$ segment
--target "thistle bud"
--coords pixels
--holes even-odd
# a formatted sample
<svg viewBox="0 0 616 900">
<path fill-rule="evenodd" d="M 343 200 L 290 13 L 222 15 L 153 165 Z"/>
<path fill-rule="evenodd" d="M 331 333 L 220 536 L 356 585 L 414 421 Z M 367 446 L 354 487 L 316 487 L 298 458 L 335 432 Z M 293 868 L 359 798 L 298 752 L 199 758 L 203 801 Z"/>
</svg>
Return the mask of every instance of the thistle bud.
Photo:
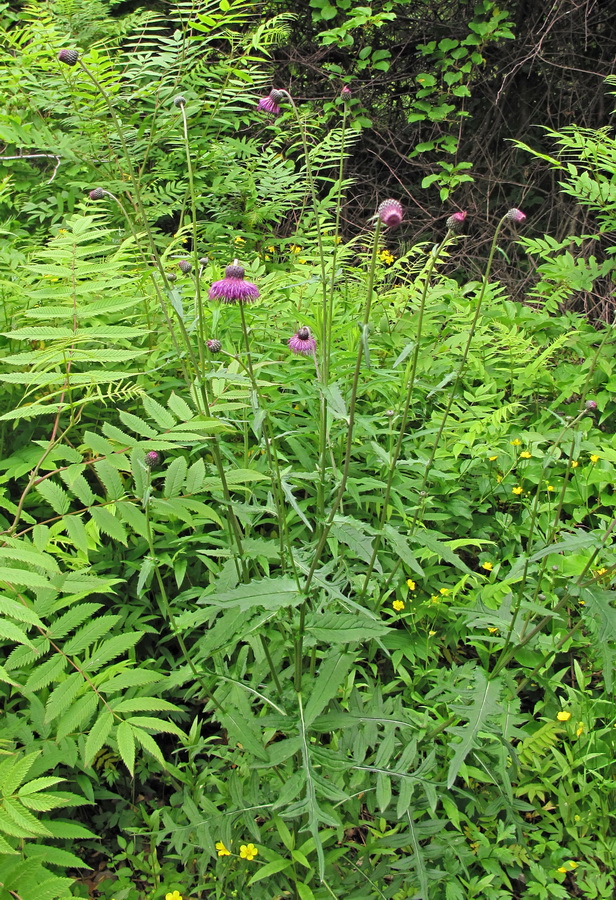
<svg viewBox="0 0 616 900">
<path fill-rule="evenodd" d="M 597 405 L 596 401 L 592 400 L 588 400 L 585 402 L 585 406 L 586 410 L 592 411 L 597 409 Z"/>
<path fill-rule="evenodd" d="M 222 348 L 222 345 L 220 341 L 216 339 L 210 339 L 206 341 L 207 348 L 211 353 L 216 354 L 220 352 Z"/>
<path fill-rule="evenodd" d="M 401 223 L 403 216 L 403 212 L 401 204 L 397 200 L 391 199 L 387 199 L 380 204 L 377 211 L 380 219 L 383 224 L 391 229 L 395 228 Z"/>
<path fill-rule="evenodd" d="M 199 259 L 199 265 L 203 267 L 207 266 L 209 262 L 209 258 L 207 257 L 203 257 Z"/>
<path fill-rule="evenodd" d="M 343 100 L 347 100 L 351 98 L 352 93 L 348 86 L 344 85 L 341 91 L 341 96 Z"/>
<path fill-rule="evenodd" d="M 186 98 L 182 95 L 179 95 L 174 98 L 173 102 L 176 107 L 181 107 L 185 106 L 186 102 Z"/>
<path fill-rule="evenodd" d="M 192 264 L 187 260 L 180 260 L 178 263 L 178 267 L 184 276 L 188 274 L 192 271 Z"/>
<path fill-rule="evenodd" d="M 104 199 L 105 191 L 100 187 L 98 187 L 89 192 L 89 196 L 92 201 L 96 201 Z"/>
<path fill-rule="evenodd" d="M 79 59 L 79 53 L 76 49 L 72 49 L 64 48 L 57 55 L 57 59 L 61 62 L 71 67 L 75 66 Z"/>
<path fill-rule="evenodd" d="M 160 454 L 156 451 L 150 451 L 146 453 L 144 461 L 146 466 L 150 469 L 154 469 L 160 464 L 161 460 Z"/>
<path fill-rule="evenodd" d="M 168 273 L 167 276 L 167 280 L 170 282 L 175 282 L 177 279 L 177 275 L 174 273 Z"/>
<path fill-rule="evenodd" d="M 505 214 L 505 219 L 516 224 L 521 224 L 525 221 L 527 217 L 525 213 L 520 210 L 516 208 L 512 208 Z"/>
<path fill-rule="evenodd" d="M 463 226 L 467 215 L 467 211 L 461 211 L 453 214 L 446 220 L 446 225 L 449 230 L 455 232 L 459 231 Z"/>
</svg>

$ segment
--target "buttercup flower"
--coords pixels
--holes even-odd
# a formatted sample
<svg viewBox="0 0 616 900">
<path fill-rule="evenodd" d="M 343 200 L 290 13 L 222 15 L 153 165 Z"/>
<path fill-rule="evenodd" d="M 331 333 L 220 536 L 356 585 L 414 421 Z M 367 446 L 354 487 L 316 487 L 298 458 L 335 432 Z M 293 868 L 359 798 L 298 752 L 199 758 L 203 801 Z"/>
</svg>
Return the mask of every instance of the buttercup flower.
<svg viewBox="0 0 616 900">
<path fill-rule="evenodd" d="M 256 285 L 251 282 L 244 280 L 245 271 L 243 267 L 235 260 L 233 264 L 226 267 L 224 279 L 214 282 L 211 286 L 209 292 L 210 299 L 218 299 L 225 303 L 247 303 L 259 297 L 260 293 Z"/>
<path fill-rule="evenodd" d="M 481 563 L 481 567 L 490 573 L 493 569 L 493 563 L 488 561 Z"/>
<path fill-rule="evenodd" d="M 467 211 L 461 211 L 455 213 L 448 217 L 446 221 L 446 227 L 451 231 L 459 231 L 463 226 L 467 215 Z"/>
<path fill-rule="evenodd" d="M 440 594 L 444 596 L 448 595 L 450 593 L 450 589 L 445 587 L 443 587 L 439 589 Z"/>
<path fill-rule="evenodd" d="M 523 493 L 523 489 L 521 486 L 517 486 L 512 489 L 512 493 L 516 495 L 519 495 Z"/>
<path fill-rule="evenodd" d="M 494 455 L 489 457 L 489 461 L 492 462 L 497 460 L 497 455 Z"/>
<path fill-rule="evenodd" d="M 581 736 L 583 732 L 585 727 L 583 722 L 578 722 L 576 730 L 576 736 L 579 737 Z"/>
<path fill-rule="evenodd" d="M 512 222 L 516 224 L 521 224 L 525 221 L 527 217 L 525 213 L 520 210 L 516 208 L 511 208 L 507 213 L 505 217 L 507 221 Z"/>
<path fill-rule="evenodd" d="M 405 603 L 401 600 L 394 600 L 392 604 L 393 609 L 398 612 L 399 612 L 405 609 Z"/>
<path fill-rule="evenodd" d="M 555 489 L 553 485 L 548 485 L 547 487 L 547 491 L 549 492 L 553 492 Z"/>
<path fill-rule="evenodd" d="M 182 895 L 176 890 L 172 891 L 174 892 L 170 892 L 165 895 L 165 900 L 183 900 Z"/>
<path fill-rule="evenodd" d="M 215 848 L 219 857 L 230 856 L 230 851 L 226 847 L 222 841 L 218 841 L 215 845 Z"/>
<path fill-rule="evenodd" d="M 518 438 L 516 438 L 509 443 L 514 446 L 520 446 L 522 443 L 522 441 Z"/>
<path fill-rule="evenodd" d="M 257 108 L 260 111 L 264 111 L 276 116 L 280 114 L 281 110 L 279 105 L 284 98 L 284 93 L 278 90 L 274 89 L 270 91 L 268 96 L 260 99 Z"/>
<path fill-rule="evenodd" d="M 78 50 L 65 48 L 61 50 L 57 55 L 57 59 L 61 62 L 71 67 L 75 65 L 79 59 L 79 54 Z"/>
<path fill-rule="evenodd" d="M 435 636 L 437 633 L 436 631 L 432 630 L 431 629 L 428 633 L 429 637 Z"/>
<path fill-rule="evenodd" d="M 571 717 L 571 713 L 567 711 L 559 711 L 556 717 L 558 721 L 564 722 L 568 721 Z"/>
<path fill-rule="evenodd" d="M 520 453 L 520 457 L 524 459 L 528 459 L 532 458 L 532 454 L 528 451 L 523 451 Z"/>
<path fill-rule="evenodd" d="M 590 462 L 594 464 L 598 462 L 600 458 L 597 454 L 592 454 L 590 457 Z"/>
<path fill-rule="evenodd" d="M 253 860 L 258 854 L 258 850 L 253 843 L 248 843 L 250 844 L 240 846 L 240 857 L 249 861 Z"/>
<path fill-rule="evenodd" d="M 571 463 L 571 468 L 577 468 L 579 464 L 580 463 L 576 460 L 572 460 Z"/>
<path fill-rule="evenodd" d="M 409 578 L 406 583 L 409 589 L 409 590 L 414 591 L 416 588 L 416 584 L 413 580 Z"/>
<path fill-rule="evenodd" d="M 316 340 L 312 335 L 310 329 L 306 326 L 302 326 L 298 330 L 288 341 L 288 345 L 292 352 L 299 355 L 310 356 L 314 356 L 316 349 Z"/>
<path fill-rule="evenodd" d="M 397 200 L 391 199 L 387 199 L 380 204 L 377 211 L 380 219 L 383 224 L 391 229 L 395 228 L 401 223 L 403 216 L 403 210 L 401 205 Z"/>
</svg>

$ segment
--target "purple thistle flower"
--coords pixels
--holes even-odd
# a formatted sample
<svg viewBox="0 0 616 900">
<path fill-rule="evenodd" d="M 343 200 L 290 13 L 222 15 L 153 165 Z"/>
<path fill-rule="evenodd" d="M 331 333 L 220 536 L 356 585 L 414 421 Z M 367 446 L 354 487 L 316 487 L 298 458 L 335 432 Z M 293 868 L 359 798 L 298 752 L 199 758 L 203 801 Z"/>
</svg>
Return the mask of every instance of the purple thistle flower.
<svg viewBox="0 0 616 900">
<path fill-rule="evenodd" d="M 284 93 L 278 90 L 274 89 L 270 91 L 268 96 L 260 99 L 258 103 L 258 110 L 267 112 L 276 116 L 281 113 L 280 103 L 284 98 Z"/>
<path fill-rule="evenodd" d="M 596 401 L 592 400 L 587 400 L 585 403 L 585 409 L 590 411 L 595 410 L 597 409 L 597 405 Z"/>
<path fill-rule="evenodd" d="M 467 215 L 467 211 L 461 211 L 455 213 L 448 217 L 446 221 L 446 225 L 448 229 L 455 232 L 461 230 L 464 224 Z"/>
<path fill-rule="evenodd" d="M 351 99 L 350 98 L 352 94 L 352 93 L 349 87 L 345 85 L 342 88 L 341 93 L 341 97 L 345 100 Z"/>
<path fill-rule="evenodd" d="M 211 353 L 216 354 L 220 352 L 222 348 L 222 344 L 219 340 L 215 339 L 207 339 L 206 344 L 207 348 Z"/>
<path fill-rule="evenodd" d="M 151 469 L 156 468 L 160 464 L 161 460 L 160 454 L 156 451 L 150 451 L 145 455 L 145 459 L 144 461 L 146 466 Z"/>
<path fill-rule="evenodd" d="M 384 225 L 393 229 L 400 225 L 403 217 L 403 210 L 401 205 L 397 200 L 391 199 L 387 199 L 380 204 L 377 211 L 379 217 Z"/>
<path fill-rule="evenodd" d="M 178 267 L 182 273 L 182 274 L 186 275 L 190 273 L 192 269 L 192 264 L 187 260 L 180 260 L 178 263 Z"/>
<path fill-rule="evenodd" d="M 288 345 L 292 352 L 299 355 L 310 356 L 314 356 L 316 349 L 316 340 L 312 335 L 310 329 L 306 326 L 302 326 L 298 330 L 288 341 Z"/>
<path fill-rule="evenodd" d="M 525 213 L 520 210 L 516 208 L 512 208 L 506 213 L 505 219 L 516 224 L 521 224 L 525 221 L 527 217 Z"/>
<path fill-rule="evenodd" d="M 227 266 L 224 279 L 214 282 L 211 286 L 209 292 L 209 298 L 213 300 L 218 299 L 225 303 L 246 303 L 256 299 L 260 296 L 259 290 L 255 284 L 244 280 L 245 270 L 236 261 L 231 265 Z"/>
<path fill-rule="evenodd" d="M 103 199 L 105 195 L 105 191 L 101 187 L 97 187 L 89 192 L 89 196 L 91 200 L 96 201 Z"/>
<path fill-rule="evenodd" d="M 57 59 L 61 62 L 71 67 L 75 65 L 79 59 L 79 53 L 76 49 L 72 49 L 64 48 L 57 53 Z"/>
</svg>

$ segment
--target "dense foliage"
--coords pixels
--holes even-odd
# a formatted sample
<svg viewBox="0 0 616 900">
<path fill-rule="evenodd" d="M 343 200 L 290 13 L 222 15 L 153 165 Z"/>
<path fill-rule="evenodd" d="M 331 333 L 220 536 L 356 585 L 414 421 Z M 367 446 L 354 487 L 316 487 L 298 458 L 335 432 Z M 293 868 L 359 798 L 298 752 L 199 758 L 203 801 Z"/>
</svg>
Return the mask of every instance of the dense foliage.
<svg viewBox="0 0 616 900">
<path fill-rule="evenodd" d="M 433 153 L 419 192 L 439 208 L 418 238 L 402 190 L 363 191 L 356 165 L 375 134 L 363 99 L 340 89 L 349 76 L 389 73 L 392 48 L 355 41 L 400 30 L 412 5 L 315 2 L 297 10 L 273 0 L 261 19 L 249 1 L 177 2 L 162 10 L 119 12 L 103 2 L 58 1 L 2 10 L 3 105 L 0 282 L 4 317 L 0 415 L 0 697 L 0 900 L 251 898 L 304 900 L 608 898 L 616 892 L 614 798 L 616 616 L 613 604 L 615 503 L 613 285 L 616 142 L 608 130 L 569 124 L 515 146 L 517 153 L 540 162 L 559 185 L 547 202 L 574 209 L 584 228 L 543 234 L 529 222 L 516 192 L 495 212 L 476 192 L 467 216 L 457 202 L 473 184 L 470 165 L 447 162 L 457 152 L 465 108 L 490 52 L 516 39 L 515 4 L 477 3 L 454 38 L 427 37 L 416 50 L 427 71 L 398 111 L 424 130 L 407 158 Z M 330 59 L 327 99 L 301 101 L 272 75 L 272 58 L 288 52 L 300 19 L 311 41 L 341 51 L 338 71 Z M 482 241 L 475 238 L 472 209 L 482 208 Z M 425 5 L 453 16 L 457 3 Z M 311 80 L 295 59 L 298 85 Z"/>
</svg>

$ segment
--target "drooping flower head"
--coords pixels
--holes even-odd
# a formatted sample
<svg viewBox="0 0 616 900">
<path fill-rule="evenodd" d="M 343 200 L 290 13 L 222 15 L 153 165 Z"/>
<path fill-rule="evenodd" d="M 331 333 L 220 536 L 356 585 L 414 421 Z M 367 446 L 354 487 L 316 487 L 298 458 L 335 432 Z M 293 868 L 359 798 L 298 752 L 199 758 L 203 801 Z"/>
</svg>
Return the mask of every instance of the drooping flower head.
<svg viewBox="0 0 616 900">
<path fill-rule="evenodd" d="M 467 211 L 460 211 L 455 213 L 448 217 L 446 221 L 446 225 L 449 230 L 456 232 L 460 230 L 463 226 L 467 215 Z"/>
<path fill-rule="evenodd" d="M 182 274 L 186 275 L 190 273 L 192 269 L 192 265 L 189 261 L 184 259 L 178 262 L 178 267 L 182 273 Z"/>
<path fill-rule="evenodd" d="M 179 95 L 174 98 L 173 102 L 176 107 L 181 107 L 186 105 L 186 99 L 183 95 Z"/>
<path fill-rule="evenodd" d="M 75 66 L 79 59 L 79 52 L 75 49 L 63 48 L 57 55 L 57 59 L 61 62 L 69 66 Z"/>
<path fill-rule="evenodd" d="M 597 409 L 597 405 L 596 401 L 592 400 L 587 400 L 585 403 L 585 409 L 591 411 L 595 410 Z"/>
<path fill-rule="evenodd" d="M 306 326 L 301 326 L 298 330 L 288 341 L 288 345 L 293 353 L 306 356 L 314 356 L 316 349 L 316 339 L 312 336 L 310 328 Z"/>
<path fill-rule="evenodd" d="M 244 280 L 245 270 L 236 259 L 233 264 L 226 267 L 224 279 L 214 282 L 211 286 L 209 292 L 209 299 L 218 299 L 225 303 L 248 303 L 260 296 L 259 290 L 255 284 Z"/>
<path fill-rule="evenodd" d="M 525 221 L 527 217 L 525 213 L 520 210 L 516 208 L 512 208 L 506 213 L 505 219 L 516 224 L 521 224 Z"/>
<path fill-rule="evenodd" d="M 392 229 L 399 226 L 403 217 L 403 210 L 401 205 L 397 200 L 391 199 L 387 199 L 380 204 L 377 211 L 381 222 L 386 226 Z"/>
<path fill-rule="evenodd" d="M 275 116 L 279 115 L 281 111 L 280 104 L 284 98 L 284 93 L 276 88 L 270 91 L 269 96 L 259 99 L 257 110 L 267 112 Z"/>
<path fill-rule="evenodd" d="M 97 201 L 103 199 L 105 195 L 105 191 L 101 187 L 97 187 L 89 192 L 89 196 L 92 201 Z"/>
<path fill-rule="evenodd" d="M 220 352 L 222 348 L 222 344 L 220 340 L 216 339 L 208 339 L 206 342 L 206 346 L 209 352 L 216 354 Z"/>
</svg>

